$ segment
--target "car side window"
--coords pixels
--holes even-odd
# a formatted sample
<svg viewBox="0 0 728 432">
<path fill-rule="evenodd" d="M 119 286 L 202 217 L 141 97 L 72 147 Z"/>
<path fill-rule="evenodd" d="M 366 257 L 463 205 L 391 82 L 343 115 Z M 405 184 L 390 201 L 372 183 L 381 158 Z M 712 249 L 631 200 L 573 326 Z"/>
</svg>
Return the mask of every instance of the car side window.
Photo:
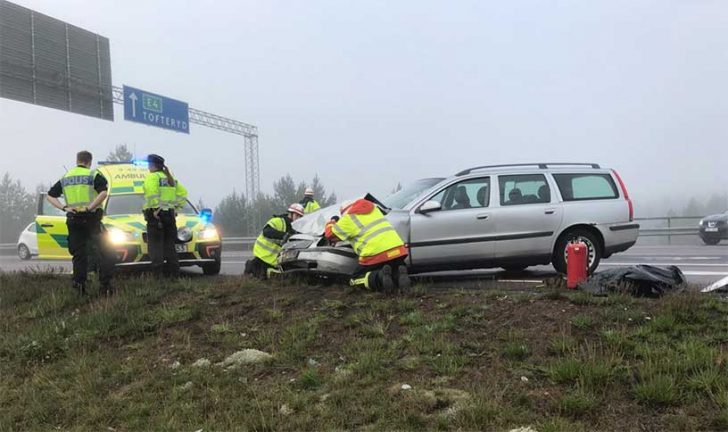
<svg viewBox="0 0 728 432">
<path fill-rule="evenodd" d="M 551 190 L 544 175 L 540 174 L 527 174 L 523 175 L 509 175 L 499 176 L 500 203 L 502 206 L 521 205 L 551 202 Z"/>
<path fill-rule="evenodd" d="M 36 231 L 36 224 L 34 221 L 33 223 L 29 224 L 27 228 L 25 229 L 29 232 L 31 232 L 35 233 Z"/>
<path fill-rule="evenodd" d="M 472 208 L 483 208 L 489 206 L 490 190 L 490 177 L 479 178 L 467 180 L 454 184 L 446 188 L 430 199 L 432 201 L 440 202 L 443 211 L 456 210 Z"/>
</svg>

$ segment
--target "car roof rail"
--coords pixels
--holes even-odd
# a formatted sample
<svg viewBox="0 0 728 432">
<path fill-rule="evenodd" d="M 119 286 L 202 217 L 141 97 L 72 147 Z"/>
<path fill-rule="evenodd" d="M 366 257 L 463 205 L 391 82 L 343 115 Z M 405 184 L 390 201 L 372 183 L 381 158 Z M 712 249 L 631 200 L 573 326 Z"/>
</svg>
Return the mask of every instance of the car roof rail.
<svg viewBox="0 0 728 432">
<path fill-rule="evenodd" d="M 540 169 L 546 169 L 551 166 L 586 166 L 590 167 L 594 169 L 600 169 L 600 165 L 593 163 L 520 163 L 516 164 L 507 164 L 493 165 L 479 166 L 471 168 L 458 172 L 455 176 L 460 176 L 469 174 L 474 171 L 497 168 L 518 167 L 536 166 Z"/>
</svg>

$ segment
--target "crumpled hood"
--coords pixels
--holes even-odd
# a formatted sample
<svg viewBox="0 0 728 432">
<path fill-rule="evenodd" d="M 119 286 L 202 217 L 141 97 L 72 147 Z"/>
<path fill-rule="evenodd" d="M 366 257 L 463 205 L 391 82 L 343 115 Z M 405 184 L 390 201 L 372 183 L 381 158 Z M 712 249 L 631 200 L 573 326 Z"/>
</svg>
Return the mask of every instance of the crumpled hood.
<svg viewBox="0 0 728 432">
<path fill-rule="evenodd" d="M 142 214 L 129 214 L 127 215 L 118 215 L 104 216 L 103 221 L 104 225 L 108 228 L 114 227 L 127 232 L 136 233 L 141 233 L 146 232 L 146 221 Z M 195 215 L 177 215 L 176 220 L 177 226 L 178 228 L 187 227 L 194 231 L 198 229 L 202 229 L 204 226 L 199 216 Z"/>
</svg>

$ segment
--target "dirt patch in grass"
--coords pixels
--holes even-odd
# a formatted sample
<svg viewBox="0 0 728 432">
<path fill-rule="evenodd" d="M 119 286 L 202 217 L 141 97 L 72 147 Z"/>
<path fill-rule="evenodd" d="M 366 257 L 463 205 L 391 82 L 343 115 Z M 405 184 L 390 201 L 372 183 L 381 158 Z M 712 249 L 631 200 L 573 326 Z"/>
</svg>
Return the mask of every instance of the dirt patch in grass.
<svg viewBox="0 0 728 432">
<path fill-rule="evenodd" d="M 411 430 L 499 430 L 529 426 L 534 430 L 716 430 L 728 424 L 728 325 L 728 305 L 719 299 L 688 293 L 651 301 L 620 296 L 601 298 L 549 288 L 547 292 L 518 285 L 490 284 L 484 290 L 419 286 L 411 294 L 394 298 L 337 286 L 301 286 L 278 282 L 267 284 L 235 277 L 197 278 L 159 283 L 144 277 L 119 279 L 119 294 L 111 299 L 79 299 L 67 289 L 68 279 L 57 275 L 0 275 L 0 430 L 47 430 L 52 428 L 86 430 L 313 430 L 342 429 Z M 230 354 L 249 349 L 273 355 L 270 361 L 227 368 L 219 366 Z"/>
</svg>

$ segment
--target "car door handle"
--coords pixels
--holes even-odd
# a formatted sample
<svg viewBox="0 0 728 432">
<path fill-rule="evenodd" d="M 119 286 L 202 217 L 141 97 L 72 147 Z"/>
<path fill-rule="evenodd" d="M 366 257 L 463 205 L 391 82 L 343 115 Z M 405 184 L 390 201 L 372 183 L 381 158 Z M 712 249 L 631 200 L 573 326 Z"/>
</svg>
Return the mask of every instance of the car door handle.
<svg viewBox="0 0 728 432">
<path fill-rule="evenodd" d="M 489 218 L 489 214 L 479 214 L 475 217 L 480 220 L 485 220 Z"/>
<path fill-rule="evenodd" d="M 551 215 L 555 213 L 556 209 L 546 209 L 544 213 L 547 215 Z"/>
<path fill-rule="evenodd" d="M 42 224 L 39 226 L 44 227 L 52 227 L 55 225 L 51 224 Z"/>
</svg>

